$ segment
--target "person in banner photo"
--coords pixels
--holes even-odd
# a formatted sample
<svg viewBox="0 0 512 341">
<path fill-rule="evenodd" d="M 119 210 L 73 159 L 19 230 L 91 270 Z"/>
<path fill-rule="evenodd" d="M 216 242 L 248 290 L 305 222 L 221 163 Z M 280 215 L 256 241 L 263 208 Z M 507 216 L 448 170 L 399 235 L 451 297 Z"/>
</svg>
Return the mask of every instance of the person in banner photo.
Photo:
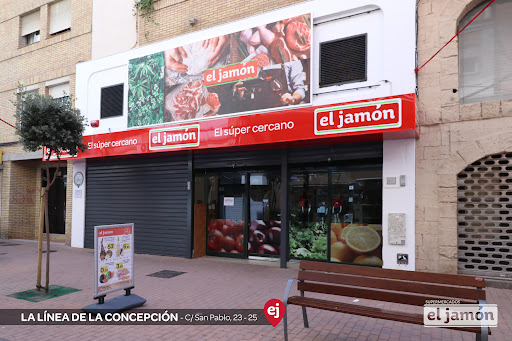
<svg viewBox="0 0 512 341">
<path fill-rule="evenodd" d="M 289 62 L 282 64 L 275 64 L 262 68 L 259 78 L 252 80 L 236 83 L 233 87 L 234 100 L 237 104 L 237 111 L 247 111 L 270 108 L 298 104 L 305 98 L 305 89 L 303 73 L 303 67 L 301 61 L 300 60 Z"/>
</svg>

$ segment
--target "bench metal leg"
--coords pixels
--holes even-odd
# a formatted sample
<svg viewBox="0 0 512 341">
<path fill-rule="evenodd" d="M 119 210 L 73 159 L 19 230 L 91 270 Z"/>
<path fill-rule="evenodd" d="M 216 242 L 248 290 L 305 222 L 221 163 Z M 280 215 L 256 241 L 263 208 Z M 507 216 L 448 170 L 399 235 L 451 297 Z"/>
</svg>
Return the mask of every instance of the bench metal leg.
<svg viewBox="0 0 512 341">
<path fill-rule="evenodd" d="M 287 310 L 285 306 L 285 312 L 283 318 L 284 335 L 284 341 L 288 341 L 287 324 Z"/>
<path fill-rule="evenodd" d="M 488 326 L 482 326 L 481 328 L 481 332 L 480 334 L 476 334 L 476 341 L 488 341 Z"/>
<path fill-rule="evenodd" d="M 306 307 L 303 306 L 302 308 L 303 318 L 304 326 L 305 328 L 309 328 L 309 326 L 307 314 Z M 303 298 L 304 296 L 304 291 L 301 291 L 300 293 Z"/>
<path fill-rule="evenodd" d="M 283 302 L 285 306 L 285 312 L 283 317 L 284 337 L 284 341 L 288 341 L 287 324 L 288 305 L 287 302 L 288 298 L 294 279 L 295 278 L 292 278 L 288 280 L 287 285 L 285 291 Z"/>
<path fill-rule="evenodd" d="M 476 341 L 488 341 L 488 333 L 489 329 L 488 325 L 481 325 L 481 332 L 480 334 L 476 334 Z M 481 307 L 487 303 L 486 300 L 478 300 L 479 306 L 480 304 L 480 309 L 483 308 Z"/>
</svg>

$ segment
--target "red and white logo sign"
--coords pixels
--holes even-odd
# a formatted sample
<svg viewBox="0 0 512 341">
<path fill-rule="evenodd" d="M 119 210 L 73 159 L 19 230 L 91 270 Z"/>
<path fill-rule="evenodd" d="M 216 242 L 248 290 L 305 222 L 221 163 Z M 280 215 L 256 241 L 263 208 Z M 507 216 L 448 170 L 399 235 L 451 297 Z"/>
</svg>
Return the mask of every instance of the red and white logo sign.
<svg viewBox="0 0 512 341">
<path fill-rule="evenodd" d="M 235 82 L 240 80 L 244 80 L 254 78 L 258 75 L 257 60 L 255 59 L 249 61 L 230 65 L 214 69 L 209 69 L 204 72 L 204 85 L 207 87 L 215 85 L 230 83 Z"/>
<path fill-rule="evenodd" d="M 102 229 L 98 230 L 98 235 L 99 237 L 112 236 L 127 235 L 132 234 L 132 228 L 130 227 L 118 227 L 120 228 Z"/>
<path fill-rule="evenodd" d="M 155 150 L 168 149 L 199 146 L 200 142 L 200 126 L 197 124 L 182 126 L 157 129 L 149 130 L 149 150 Z"/>
<path fill-rule="evenodd" d="M 359 103 L 318 109 L 315 110 L 315 128 L 314 126 L 315 135 L 330 134 L 337 134 L 349 132 L 370 130 L 396 128 L 400 127 L 402 123 L 402 102 L 400 98 L 379 101 Z"/>
<path fill-rule="evenodd" d="M 88 147 L 87 151 L 78 153 L 77 158 L 88 158 L 161 152 L 181 150 L 195 150 L 212 148 L 246 146 L 287 142 L 293 142 L 307 144 L 311 140 L 353 137 L 360 136 L 360 141 L 365 141 L 364 135 L 380 134 L 378 138 L 387 139 L 416 137 L 415 94 L 404 95 L 381 98 L 365 102 L 343 103 L 327 106 L 307 107 L 238 116 L 220 115 L 213 118 L 186 123 L 150 128 L 131 129 L 131 130 L 85 136 L 83 141 Z M 52 155 L 51 160 L 56 160 L 56 155 Z M 67 153 L 61 157 L 70 157 Z"/>
<path fill-rule="evenodd" d="M 267 319 L 272 326 L 275 327 L 279 324 L 283 317 L 285 312 L 285 307 L 283 303 L 283 302 L 278 299 L 272 299 L 268 301 L 267 301 L 264 307 L 264 312 Z"/>
</svg>

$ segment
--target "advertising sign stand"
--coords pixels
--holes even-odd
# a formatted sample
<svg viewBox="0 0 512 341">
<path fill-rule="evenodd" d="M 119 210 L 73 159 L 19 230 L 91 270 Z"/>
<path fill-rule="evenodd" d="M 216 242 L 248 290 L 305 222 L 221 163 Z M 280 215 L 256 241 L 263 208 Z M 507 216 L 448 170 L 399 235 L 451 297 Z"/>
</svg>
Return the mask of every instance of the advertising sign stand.
<svg viewBox="0 0 512 341">
<path fill-rule="evenodd" d="M 102 295 L 104 296 L 101 296 L 93 299 L 98 299 L 98 304 L 104 304 L 104 300 L 106 296 L 107 295 Z"/>
<path fill-rule="evenodd" d="M 143 305 L 147 300 L 130 292 L 134 287 L 134 223 L 127 224 L 95 226 L 94 238 L 95 246 L 94 276 L 95 286 L 95 293 L 94 297 L 98 302 L 85 307 L 82 310 L 86 312 L 103 314 L 110 313 L 119 312 Z M 106 294 L 118 290 L 125 290 L 125 294 L 109 300 L 105 300 Z"/>
</svg>

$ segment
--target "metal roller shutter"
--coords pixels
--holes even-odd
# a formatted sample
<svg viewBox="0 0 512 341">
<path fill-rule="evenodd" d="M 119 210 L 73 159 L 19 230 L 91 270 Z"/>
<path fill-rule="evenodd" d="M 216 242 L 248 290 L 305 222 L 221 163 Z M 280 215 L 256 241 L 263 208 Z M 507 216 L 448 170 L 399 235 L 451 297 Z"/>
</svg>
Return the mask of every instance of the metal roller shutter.
<svg viewBox="0 0 512 341">
<path fill-rule="evenodd" d="M 85 234 L 85 247 L 94 248 L 93 236 L 94 226 L 124 223 L 135 223 L 135 252 L 138 253 L 186 257 L 190 256 L 190 233 L 187 221 L 187 202 L 189 193 L 187 189 L 188 173 L 188 161 L 186 156 L 174 156 L 157 158 L 101 161 L 88 161 L 87 174 Z"/>
<path fill-rule="evenodd" d="M 458 175 L 458 272 L 462 274 L 475 275 L 508 279 L 512 279 L 512 153 L 503 153 L 491 155 L 473 163 Z"/>
</svg>

